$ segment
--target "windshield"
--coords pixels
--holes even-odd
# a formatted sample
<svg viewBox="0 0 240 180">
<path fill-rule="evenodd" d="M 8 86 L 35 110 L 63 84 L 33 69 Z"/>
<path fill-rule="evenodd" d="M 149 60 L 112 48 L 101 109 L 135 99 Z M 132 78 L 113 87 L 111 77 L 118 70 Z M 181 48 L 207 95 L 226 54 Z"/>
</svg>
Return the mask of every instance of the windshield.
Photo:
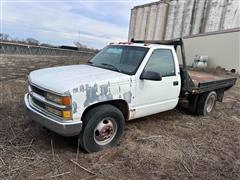
<svg viewBox="0 0 240 180">
<path fill-rule="evenodd" d="M 101 51 L 92 59 L 89 62 L 91 65 L 108 69 L 115 71 L 116 71 L 131 75 L 135 74 L 138 68 L 146 54 L 149 49 L 150 48 L 142 47 L 127 46 L 117 45 L 109 45 Z"/>
</svg>

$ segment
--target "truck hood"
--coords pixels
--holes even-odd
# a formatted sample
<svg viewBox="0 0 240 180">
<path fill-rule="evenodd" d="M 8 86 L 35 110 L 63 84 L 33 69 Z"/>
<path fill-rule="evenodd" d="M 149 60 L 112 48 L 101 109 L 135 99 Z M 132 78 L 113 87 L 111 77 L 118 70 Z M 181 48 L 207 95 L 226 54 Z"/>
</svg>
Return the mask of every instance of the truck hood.
<svg viewBox="0 0 240 180">
<path fill-rule="evenodd" d="M 113 84 L 116 82 L 119 83 L 128 82 L 130 78 L 130 76 L 128 75 L 113 71 L 109 70 L 88 65 L 72 65 L 70 66 L 65 66 L 48 68 L 32 71 L 29 75 L 29 81 L 34 84 L 40 87 L 53 91 L 53 92 L 62 93 L 62 94 L 80 85 L 88 84 L 92 84 L 102 82 L 109 82 Z"/>
</svg>

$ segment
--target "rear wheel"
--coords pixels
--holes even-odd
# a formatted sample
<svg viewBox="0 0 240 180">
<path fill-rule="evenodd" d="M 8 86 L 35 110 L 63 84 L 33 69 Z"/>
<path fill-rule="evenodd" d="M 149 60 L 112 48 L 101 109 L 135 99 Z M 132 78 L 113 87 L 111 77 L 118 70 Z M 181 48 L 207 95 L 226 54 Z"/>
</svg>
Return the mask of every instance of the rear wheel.
<svg viewBox="0 0 240 180">
<path fill-rule="evenodd" d="M 123 115 L 121 111 L 117 108 L 111 105 L 101 105 L 94 108 L 87 112 L 87 113 L 83 118 L 83 128 L 80 134 L 80 139 L 81 145 L 84 150 L 88 152 L 94 152 L 99 151 L 103 149 L 111 147 L 117 144 L 118 141 L 123 133 L 125 124 L 125 120 Z"/>
<path fill-rule="evenodd" d="M 210 114 L 214 108 L 215 104 L 216 104 L 217 96 L 216 92 L 215 91 L 211 91 L 211 92 L 204 93 L 201 95 L 200 96 L 198 101 L 198 105 L 197 112 L 200 116 L 201 115 L 205 116 Z"/>
</svg>

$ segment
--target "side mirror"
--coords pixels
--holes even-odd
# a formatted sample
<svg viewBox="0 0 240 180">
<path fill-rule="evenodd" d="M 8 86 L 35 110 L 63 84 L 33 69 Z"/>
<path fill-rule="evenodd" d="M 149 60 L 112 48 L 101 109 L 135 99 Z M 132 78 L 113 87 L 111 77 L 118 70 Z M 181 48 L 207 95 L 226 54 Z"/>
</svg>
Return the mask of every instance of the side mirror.
<svg viewBox="0 0 240 180">
<path fill-rule="evenodd" d="M 143 72 L 140 77 L 140 79 L 142 79 L 143 81 L 143 79 L 155 81 L 161 81 L 162 79 L 161 75 L 159 73 L 151 71 L 143 71 Z"/>
</svg>

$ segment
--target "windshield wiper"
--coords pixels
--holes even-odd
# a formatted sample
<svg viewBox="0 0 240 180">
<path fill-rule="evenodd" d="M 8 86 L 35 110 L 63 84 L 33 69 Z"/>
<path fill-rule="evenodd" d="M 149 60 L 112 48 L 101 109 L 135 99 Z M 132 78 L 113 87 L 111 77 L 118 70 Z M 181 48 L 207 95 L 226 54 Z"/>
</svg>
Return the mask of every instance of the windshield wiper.
<svg viewBox="0 0 240 180">
<path fill-rule="evenodd" d="M 87 64 L 91 64 L 89 65 L 94 64 L 93 62 L 89 61 L 87 62 L 85 63 Z"/>
<path fill-rule="evenodd" d="M 96 64 L 90 61 L 89 61 L 85 63 L 88 65 L 91 66 L 96 66 Z"/>
<path fill-rule="evenodd" d="M 107 66 L 112 68 L 119 72 L 120 72 L 122 71 L 115 66 L 110 64 L 104 63 L 100 63 L 100 65 Z"/>
</svg>

